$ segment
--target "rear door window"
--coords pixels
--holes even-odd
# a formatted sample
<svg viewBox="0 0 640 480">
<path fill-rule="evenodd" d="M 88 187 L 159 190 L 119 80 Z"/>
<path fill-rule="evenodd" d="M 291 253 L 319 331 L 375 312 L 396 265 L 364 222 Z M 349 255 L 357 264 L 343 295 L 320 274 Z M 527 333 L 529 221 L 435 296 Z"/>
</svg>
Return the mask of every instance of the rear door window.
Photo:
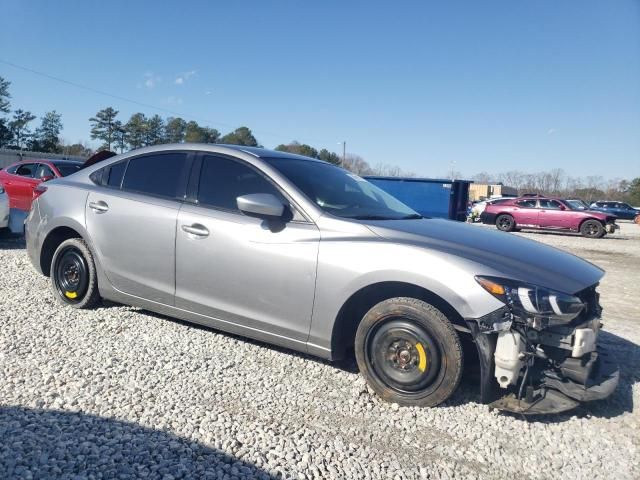
<svg viewBox="0 0 640 480">
<path fill-rule="evenodd" d="M 183 189 L 186 181 L 187 154 L 179 152 L 152 154 L 130 159 L 128 163 L 122 184 L 123 190 L 171 199 L 175 199 L 184 194 L 178 190 Z"/>
<path fill-rule="evenodd" d="M 521 200 L 515 203 L 519 206 L 525 208 L 535 208 L 536 206 L 537 201 L 534 199 L 529 199 L 525 200 Z"/>
<path fill-rule="evenodd" d="M 36 167 L 36 164 L 30 163 L 26 164 L 22 164 L 16 169 L 15 174 L 20 176 L 27 177 L 33 177 L 34 172 Z"/>
</svg>

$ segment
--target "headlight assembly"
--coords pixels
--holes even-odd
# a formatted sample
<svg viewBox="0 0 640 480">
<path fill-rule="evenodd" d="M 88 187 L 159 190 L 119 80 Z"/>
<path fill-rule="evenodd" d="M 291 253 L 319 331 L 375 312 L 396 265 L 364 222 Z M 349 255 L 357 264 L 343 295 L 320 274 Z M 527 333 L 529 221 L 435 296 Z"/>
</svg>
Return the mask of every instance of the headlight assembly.
<svg viewBox="0 0 640 480">
<path fill-rule="evenodd" d="M 578 316 L 584 308 L 584 304 L 578 297 L 533 285 L 495 277 L 475 276 L 476 281 L 488 292 L 508 306 L 513 315 L 524 320 L 531 320 L 535 325 L 541 321 L 549 325 L 563 324 L 569 322 Z"/>
</svg>

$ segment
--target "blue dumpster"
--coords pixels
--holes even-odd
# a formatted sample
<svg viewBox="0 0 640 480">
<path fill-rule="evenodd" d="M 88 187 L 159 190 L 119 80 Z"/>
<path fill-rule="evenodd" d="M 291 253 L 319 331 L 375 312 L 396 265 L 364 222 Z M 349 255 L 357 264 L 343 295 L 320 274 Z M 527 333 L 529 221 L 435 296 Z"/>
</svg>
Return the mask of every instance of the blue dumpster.
<svg viewBox="0 0 640 480">
<path fill-rule="evenodd" d="M 436 217 L 462 221 L 466 219 L 469 188 L 471 181 L 465 180 L 434 179 L 422 178 L 400 177 L 366 176 L 367 180 L 398 199 L 422 215 L 428 217 Z"/>
</svg>

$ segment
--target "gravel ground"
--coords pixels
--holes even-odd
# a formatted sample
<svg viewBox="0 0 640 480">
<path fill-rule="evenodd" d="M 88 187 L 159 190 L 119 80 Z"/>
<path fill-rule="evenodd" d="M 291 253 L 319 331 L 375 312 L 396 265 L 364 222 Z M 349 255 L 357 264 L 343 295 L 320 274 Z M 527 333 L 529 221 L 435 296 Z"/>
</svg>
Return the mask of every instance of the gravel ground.
<svg viewBox="0 0 640 480">
<path fill-rule="evenodd" d="M 621 384 L 612 398 L 563 415 L 525 419 L 492 411 L 479 403 L 475 380 L 467 376 L 453 398 L 443 406 L 431 409 L 405 408 L 383 403 L 370 393 L 352 366 L 334 366 L 316 359 L 171 320 L 133 308 L 109 305 L 88 312 L 59 307 L 49 293 L 47 280 L 34 272 L 19 239 L 0 240 L 0 478 L 305 478 L 640 478 L 640 333 L 637 328 L 640 317 L 640 228 L 626 222 L 619 234 L 600 240 L 544 233 L 518 234 L 579 254 L 608 270 L 601 288 L 605 327 L 604 341 L 613 348 L 622 364 Z"/>
</svg>

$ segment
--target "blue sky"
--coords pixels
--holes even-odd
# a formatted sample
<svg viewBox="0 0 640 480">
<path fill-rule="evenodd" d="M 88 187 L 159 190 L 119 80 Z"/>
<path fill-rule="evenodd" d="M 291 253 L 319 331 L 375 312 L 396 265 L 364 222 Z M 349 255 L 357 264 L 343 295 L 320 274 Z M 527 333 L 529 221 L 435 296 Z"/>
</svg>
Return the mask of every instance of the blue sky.
<svg viewBox="0 0 640 480">
<path fill-rule="evenodd" d="M 0 59 L 96 89 L 180 113 L 224 132 L 241 125 L 248 125 L 267 148 L 294 139 L 340 152 L 339 142 L 347 140 L 347 151 L 363 156 L 370 164 L 393 164 L 425 176 L 442 176 L 453 166 L 464 175 L 518 169 L 531 172 L 560 167 L 573 176 L 640 177 L 640 1 L 423 2 L 319 1 L 138 2 L 113 0 L 108 2 L 66 1 L 3 1 L 0 34 Z M 100 107 L 115 106 L 125 121 L 132 112 L 169 114 L 73 87 L 0 63 L 0 74 L 11 81 L 12 107 L 28 109 L 38 115 L 54 109 L 62 113 L 67 141 L 89 140 L 89 119 Z"/>
</svg>

